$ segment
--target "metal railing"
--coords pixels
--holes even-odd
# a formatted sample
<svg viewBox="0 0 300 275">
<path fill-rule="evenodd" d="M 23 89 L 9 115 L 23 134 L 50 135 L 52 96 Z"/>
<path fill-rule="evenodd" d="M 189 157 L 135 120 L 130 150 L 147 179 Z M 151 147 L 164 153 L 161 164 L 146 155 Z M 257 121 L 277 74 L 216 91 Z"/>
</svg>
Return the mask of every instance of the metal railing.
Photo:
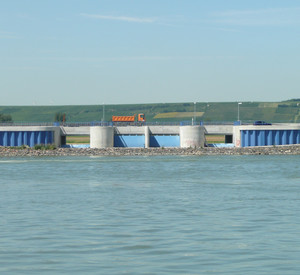
<svg viewBox="0 0 300 275">
<path fill-rule="evenodd" d="M 235 121 L 198 121 L 194 122 L 190 121 L 172 122 L 154 122 L 156 121 L 148 122 L 120 122 L 98 121 L 91 121 L 89 122 L 32 122 L 4 122 L 0 123 L 0 126 L 44 126 L 54 126 L 75 127 L 79 127 L 102 126 L 175 126 L 196 125 L 235 125 Z M 241 121 L 241 125 L 251 125 L 255 122 L 251 121 Z M 276 124 L 283 123 L 292 123 L 290 122 L 283 122 L 277 121 L 279 122 L 272 122 Z"/>
<path fill-rule="evenodd" d="M 194 122 L 190 121 L 172 122 L 116 122 L 96 121 L 92 121 L 90 122 L 35 122 L 14 122 L 0 123 L 0 126 L 54 126 L 75 127 L 79 127 L 102 126 L 175 126 L 196 125 L 232 125 L 235 123 L 231 122 L 204 122 L 200 121 Z"/>
</svg>

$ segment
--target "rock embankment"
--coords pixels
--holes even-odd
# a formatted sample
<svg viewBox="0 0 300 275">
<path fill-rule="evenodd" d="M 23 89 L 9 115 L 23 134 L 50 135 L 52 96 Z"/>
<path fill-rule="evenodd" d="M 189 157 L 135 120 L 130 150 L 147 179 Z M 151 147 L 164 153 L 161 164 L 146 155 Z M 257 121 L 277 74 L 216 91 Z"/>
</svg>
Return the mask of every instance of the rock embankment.
<svg viewBox="0 0 300 275">
<path fill-rule="evenodd" d="M 214 148 L 210 147 L 200 148 L 151 148 L 147 149 L 143 148 L 112 148 L 102 149 L 80 148 L 60 148 L 52 150 L 37 150 L 30 148 L 21 149 L 12 147 L 0 147 L 0 157 L 28 157 L 51 156 L 138 156 L 171 155 L 197 155 L 201 156 L 208 155 L 300 155 L 300 145 L 287 145 L 285 146 L 252 147 L 242 148 Z"/>
</svg>

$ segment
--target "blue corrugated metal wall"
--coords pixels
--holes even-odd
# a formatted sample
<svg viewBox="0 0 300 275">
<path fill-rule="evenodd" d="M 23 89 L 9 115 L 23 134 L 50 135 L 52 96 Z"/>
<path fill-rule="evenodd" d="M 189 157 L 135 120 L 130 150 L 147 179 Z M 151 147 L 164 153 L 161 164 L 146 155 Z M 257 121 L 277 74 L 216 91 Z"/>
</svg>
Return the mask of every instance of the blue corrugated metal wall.
<svg viewBox="0 0 300 275">
<path fill-rule="evenodd" d="M 179 135 L 151 135 L 150 138 L 150 147 L 179 147 L 180 145 L 180 139 Z"/>
<path fill-rule="evenodd" d="M 18 146 L 27 145 L 31 147 L 32 147 L 37 144 L 52 144 L 54 139 L 53 137 L 54 135 L 52 131 L 1 131 L 0 134 L 0 145 L 3 146 Z"/>
<path fill-rule="evenodd" d="M 141 148 L 145 147 L 145 139 L 144 135 L 114 135 L 114 147 L 141 147 Z"/>
<path fill-rule="evenodd" d="M 144 148 L 145 146 L 145 136 L 143 135 L 115 135 L 114 138 L 114 147 L 139 147 Z M 150 135 L 150 147 L 179 147 L 180 145 L 180 139 L 179 135 Z"/>
<path fill-rule="evenodd" d="M 291 144 L 300 144 L 300 130 L 241 130 L 241 147 L 256 146 L 286 145 Z"/>
</svg>

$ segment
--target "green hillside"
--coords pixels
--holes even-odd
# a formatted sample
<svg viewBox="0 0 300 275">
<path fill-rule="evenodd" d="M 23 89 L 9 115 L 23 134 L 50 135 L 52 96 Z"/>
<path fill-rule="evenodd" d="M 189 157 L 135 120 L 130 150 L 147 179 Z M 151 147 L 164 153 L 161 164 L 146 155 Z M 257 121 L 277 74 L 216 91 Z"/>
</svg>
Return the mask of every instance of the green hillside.
<svg viewBox="0 0 300 275">
<path fill-rule="evenodd" d="M 232 122 L 237 120 L 238 106 L 237 102 L 211 102 L 207 103 L 197 102 L 196 105 L 192 102 L 188 103 L 172 103 L 148 104 L 104 105 L 104 121 L 111 121 L 112 115 L 131 115 L 140 113 L 144 113 L 148 122 L 171 122 L 190 121 L 195 113 L 197 121 L 212 122 Z M 103 118 L 103 105 L 82 105 L 78 106 L 0 106 L 0 114 L 7 115 L 11 115 L 14 122 L 53 122 L 56 113 L 66 113 L 66 122 L 82 122 L 101 121 Z M 240 119 L 244 122 L 252 122 L 256 120 L 264 120 L 270 122 L 300 122 L 300 99 L 295 99 L 282 102 L 244 102 L 240 105 Z"/>
</svg>

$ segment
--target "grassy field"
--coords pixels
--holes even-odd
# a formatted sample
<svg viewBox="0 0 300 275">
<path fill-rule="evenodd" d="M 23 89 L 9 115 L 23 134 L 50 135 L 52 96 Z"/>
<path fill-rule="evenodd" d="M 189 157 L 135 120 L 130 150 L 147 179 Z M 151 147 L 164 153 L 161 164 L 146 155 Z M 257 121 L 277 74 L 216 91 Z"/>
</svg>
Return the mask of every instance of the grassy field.
<svg viewBox="0 0 300 275">
<path fill-rule="evenodd" d="M 155 116 L 154 115 L 154 119 L 161 119 L 178 118 L 190 118 L 196 116 L 198 118 L 203 116 L 204 112 L 173 112 L 169 112 L 167 113 L 160 113 Z"/>
<path fill-rule="evenodd" d="M 69 144 L 89 144 L 90 142 L 90 137 L 88 136 L 67 136 L 66 139 L 66 143 Z"/>
<path fill-rule="evenodd" d="M 32 123 L 39 122 L 54 122 L 56 113 L 66 113 L 66 122 L 80 122 L 105 121 L 111 121 L 112 115 L 132 115 L 142 113 L 146 115 L 146 121 L 151 122 L 179 122 L 189 120 L 196 115 L 197 121 L 210 122 L 232 122 L 237 120 L 238 106 L 237 102 L 198 102 L 195 104 L 191 102 L 183 103 L 170 103 L 148 104 L 101 105 L 55 106 L 0 106 L 0 113 L 11 116 L 14 122 Z M 270 122 L 300 122 L 300 99 L 280 102 L 244 102 L 240 105 L 240 120 L 251 123 L 256 120 L 262 120 Z"/>
<path fill-rule="evenodd" d="M 216 143 L 225 143 L 225 136 L 223 135 L 208 135 L 204 138 L 206 138 L 206 142 L 209 144 Z"/>
</svg>

